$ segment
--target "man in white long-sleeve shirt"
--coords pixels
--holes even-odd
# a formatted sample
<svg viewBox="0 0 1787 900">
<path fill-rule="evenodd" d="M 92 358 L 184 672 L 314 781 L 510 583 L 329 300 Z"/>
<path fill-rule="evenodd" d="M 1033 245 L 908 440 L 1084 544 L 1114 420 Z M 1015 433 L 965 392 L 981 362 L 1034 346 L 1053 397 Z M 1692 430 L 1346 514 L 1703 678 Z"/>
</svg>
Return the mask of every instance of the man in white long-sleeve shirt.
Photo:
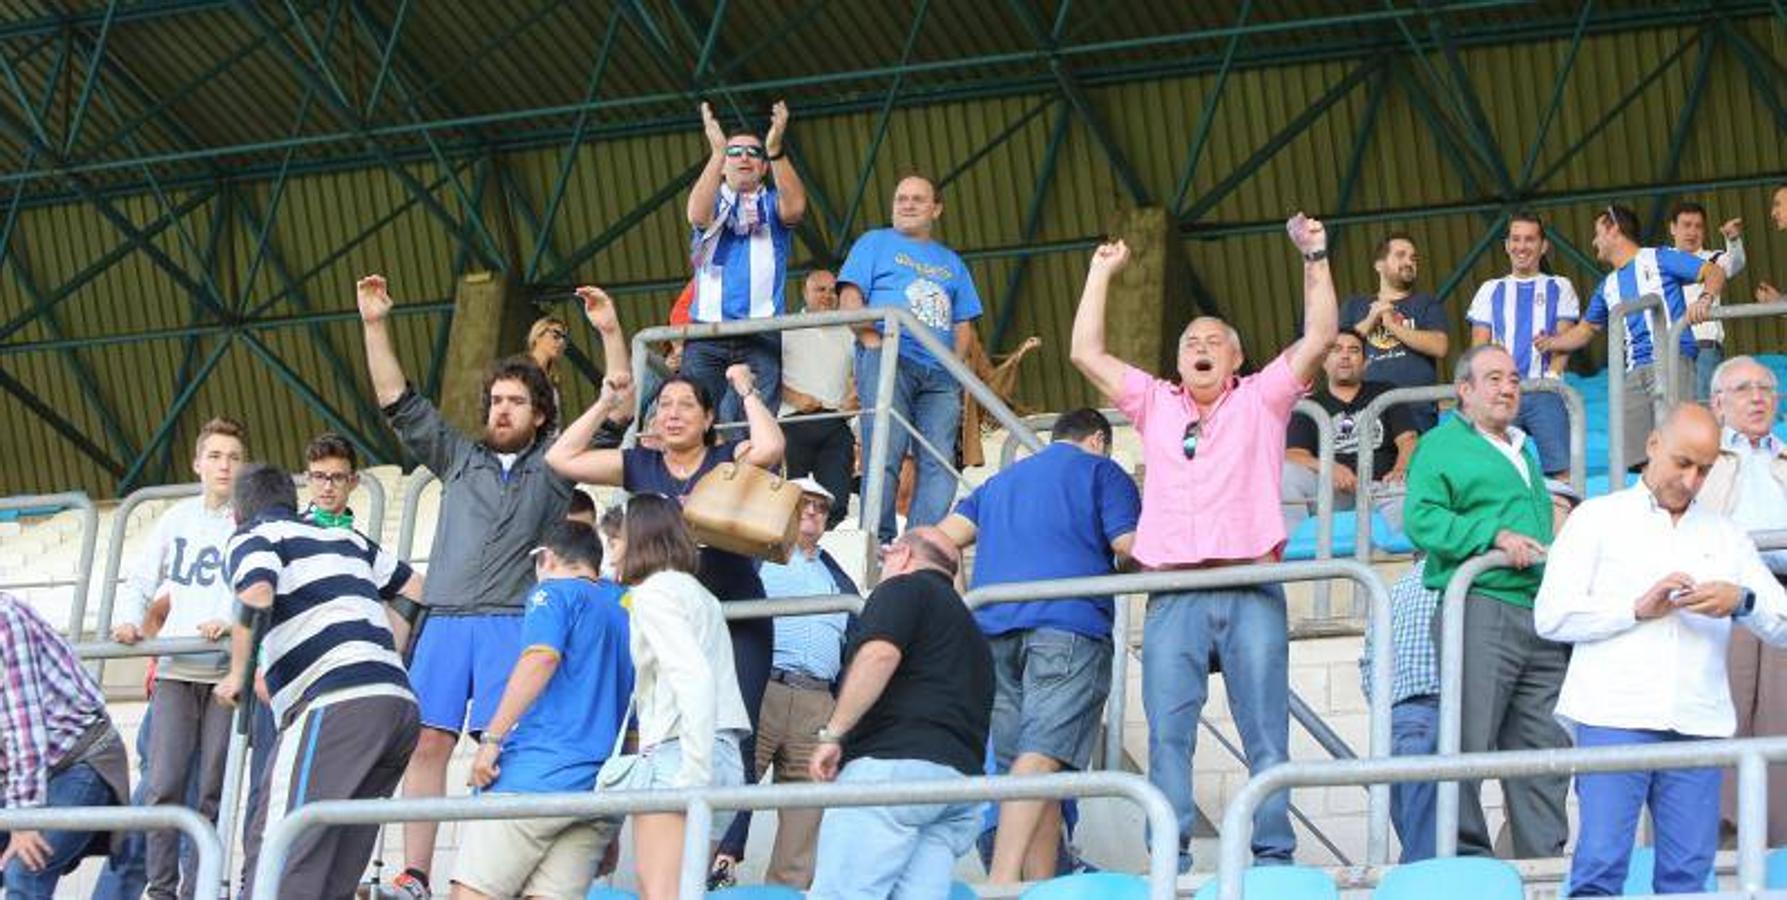
<svg viewBox="0 0 1787 900">
<path fill-rule="evenodd" d="M 1720 426 L 1704 406 L 1678 405 L 1647 441 L 1648 464 L 1641 484 L 1582 504 L 1551 548 L 1534 613 L 1539 636 L 1575 645 L 1555 713 L 1575 730 L 1578 747 L 1661 743 L 1732 736 L 1736 724 L 1725 668 L 1732 623 L 1744 625 L 1770 644 L 1787 644 L 1787 597 L 1739 525 L 1693 503 L 1720 451 Z M 1580 831 L 1570 876 L 1573 896 L 1617 895 L 1624 884 L 1638 816 L 1647 802 L 1656 827 L 1655 893 L 1700 892 L 1710 872 L 1719 836 L 1719 768 L 1579 775 Z"/>
<path fill-rule="evenodd" d="M 1724 250 L 1714 250 L 1706 245 L 1708 217 L 1705 207 L 1694 201 L 1680 201 L 1672 208 L 1669 220 L 1669 231 L 1674 248 L 1718 265 L 1728 277 L 1734 277 L 1743 271 L 1746 261 L 1742 232 L 1742 219 L 1730 219 L 1719 227 L 1726 244 Z M 1708 402 L 1712 375 L 1725 358 L 1723 322 L 1710 320 L 1691 326 L 1698 351 L 1694 366 L 1696 392 L 1694 400 Z M 1683 287 L 1684 300 L 1691 306 L 1700 299 L 1702 288 L 1697 284 Z M 1713 306 L 1719 305 L 1719 297 L 1713 297 Z"/>
<path fill-rule="evenodd" d="M 129 572 L 113 630 L 114 640 L 131 645 L 147 636 L 221 638 L 232 631 L 234 595 L 225 572 L 227 543 L 237 527 L 229 501 L 234 479 L 246 456 L 246 432 L 238 422 L 217 417 L 201 426 L 192 467 L 201 482 L 202 495 L 175 503 L 160 519 Z M 198 811 L 209 820 L 217 816 L 231 712 L 212 698 L 212 688 L 228 673 L 227 653 L 164 657 L 158 661 L 149 714 L 151 720 L 143 805 L 184 803 L 196 757 Z M 197 886 L 192 871 L 181 884 L 178 833 L 153 830 L 146 838 L 147 897 L 153 900 L 191 899 Z M 150 598 L 165 594 L 170 598 L 166 621 L 154 635 L 145 635 L 144 622 Z"/>
</svg>

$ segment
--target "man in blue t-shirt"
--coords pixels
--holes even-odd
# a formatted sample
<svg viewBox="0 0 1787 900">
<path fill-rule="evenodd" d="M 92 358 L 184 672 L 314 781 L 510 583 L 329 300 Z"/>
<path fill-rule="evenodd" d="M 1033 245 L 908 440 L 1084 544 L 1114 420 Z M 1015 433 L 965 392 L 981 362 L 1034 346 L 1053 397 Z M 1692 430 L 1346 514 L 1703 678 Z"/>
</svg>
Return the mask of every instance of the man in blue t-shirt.
<svg viewBox="0 0 1787 900">
<path fill-rule="evenodd" d="M 983 311 L 969 268 L 955 252 L 934 239 L 933 232 L 943 207 L 939 189 L 928 176 L 913 174 L 897 184 L 892 209 L 892 227 L 870 231 L 855 242 L 838 276 L 840 308 L 895 307 L 908 310 L 944 345 L 962 357 L 976 338 L 972 323 Z M 961 413 L 961 388 L 937 359 L 916 340 L 902 337 L 898 345 L 899 363 L 892 408 L 913 425 L 934 448 L 953 459 Z M 946 463 L 918 447 L 916 483 L 907 519 L 907 528 L 937 523 L 945 516 L 954 497 L 955 478 Z M 863 414 L 860 439 L 866 463 L 875 423 L 870 415 L 875 404 L 882 343 L 881 323 L 857 326 L 856 385 Z M 901 462 L 912 442 L 904 427 L 890 431 L 878 535 L 883 542 L 893 539 L 896 530 L 894 500 Z"/>
<path fill-rule="evenodd" d="M 1115 560 L 1127 558 L 1140 512 L 1140 496 L 1133 479 L 1108 457 L 1113 428 L 1099 411 L 1082 407 L 1057 419 L 1050 447 L 994 476 L 958 505 L 940 527 L 959 548 L 978 541 L 972 586 L 1112 574 Z M 974 613 L 992 648 L 996 684 L 990 737 L 999 771 L 1022 775 L 1086 769 L 1099 729 L 1099 712 L 1110 689 L 1113 600 L 1088 597 L 1038 602 L 998 604 Z M 988 883 L 1007 884 L 1054 877 L 1061 826 L 1059 803 L 1015 800 L 1002 805 Z"/>
<path fill-rule="evenodd" d="M 1420 258 L 1415 242 L 1407 233 L 1393 232 L 1377 244 L 1373 264 L 1380 281 L 1375 294 L 1350 297 L 1340 308 L 1340 328 L 1358 333 L 1366 346 L 1365 380 L 1395 388 L 1432 386 L 1438 383 L 1438 363 L 1446 357 L 1449 347 L 1449 325 L 1443 303 L 1432 294 L 1415 292 Z M 1407 404 L 1417 431 L 1424 432 L 1437 423 L 1437 407 L 1432 403 Z"/>
<path fill-rule="evenodd" d="M 794 165 L 785 158 L 783 140 L 790 115 L 786 103 L 774 103 L 770 127 L 763 138 L 745 131 L 728 137 L 706 102 L 700 108 L 711 153 L 688 198 L 687 219 L 691 226 L 692 295 L 689 310 L 691 323 L 715 323 L 776 317 L 784 314 L 784 286 L 793 230 L 805 214 L 806 192 Z M 723 373 L 731 364 L 746 363 L 766 392 L 765 400 L 772 411 L 779 407 L 781 344 L 779 333 L 769 333 L 688 341 L 684 347 L 680 372 L 703 385 L 718 404 L 719 422 L 744 421 L 743 400 L 729 390 Z M 775 187 L 766 180 L 773 170 Z"/>
<path fill-rule="evenodd" d="M 1657 348 L 1672 323 L 1685 317 L 1691 325 L 1701 322 L 1725 290 L 1727 277 L 1718 264 L 1671 248 L 1647 248 L 1640 246 L 1637 214 L 1627 206 L 1612 203 L 1595 217 L 1594 247 L 1598 259 L 1614 268 L 1591 294 L 1583 320 L 1555 337 L 1540 336 L 1533 346 L 1543 352 L 1569 352 L 1583 347 L 1607 326 L 1611 309 L 1655 293 L 1664 299 L 1663 314 L 1637 313 L 1625 316 L 1626 338 L 1623 414 L 1624 434 L 1622 459 L 1633 469 L 1645 462 L 1647 438 L 1659 421 L 1654 410 L 1664 405 L 1663 374 L 1656 369 L 1663 353 Z M 1675 376 L 1675 398 L 1693 398 L 1697 344 L 1690 328 L 1681 330 L 1679 365 Z M 1703 288 L 1700 298 L 1690 305 L 1685 300 L 1683 287 L 1699 283 Z"/>
<path fill-rule="evenodd" d="M 598 576 L 603 552 L 591 526 L 568 520 L 551 526 L 536 553 L 537 586 L 528 594 L 522 631 L 523 655 L 511 673 L 500 705 L 483 736 L 469 779 L 473 787 L 494 792 L 533 793 L 589 791 L 594 787 L 599 768 L 617 745 L 633 684 L 628 621 L 620 587 Z M 583 897 L 619 823 L 569 818 L 467 822 L 461 846 L 478 848 L 478 853 L 461 855 L 454 877 L 454 897 Z"/>
</svg>

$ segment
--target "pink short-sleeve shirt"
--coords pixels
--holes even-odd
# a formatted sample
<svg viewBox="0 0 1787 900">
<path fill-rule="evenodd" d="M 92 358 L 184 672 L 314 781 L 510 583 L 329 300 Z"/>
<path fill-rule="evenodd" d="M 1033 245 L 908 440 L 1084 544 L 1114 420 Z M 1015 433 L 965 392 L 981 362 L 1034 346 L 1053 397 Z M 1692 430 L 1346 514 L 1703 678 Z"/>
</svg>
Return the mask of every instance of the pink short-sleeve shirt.
<svg viewBox="0 0 1787 900">
<path fill-rule="evenodd" d="M 1258 373 L 1236 380 L 1203 420 L 1195 459 L 1186 460 L 1182 446 L 1189 424 L 1200 417 L 1194 401 L 1178 386 L 1130 366 L 1125 373 L 1116 405 L 1137 427 L 1144 449 L 1143 505 L 1132 554 L 1138 562 L 1151 568 L 1252 560 L 1279 553 L 1286 539 L 1281 506 L 1281 471 L 1286 449 L 1286 429 L 1295 404 L 1310 388 L 1296 377 L 1284 353 Z"/>
</svg>

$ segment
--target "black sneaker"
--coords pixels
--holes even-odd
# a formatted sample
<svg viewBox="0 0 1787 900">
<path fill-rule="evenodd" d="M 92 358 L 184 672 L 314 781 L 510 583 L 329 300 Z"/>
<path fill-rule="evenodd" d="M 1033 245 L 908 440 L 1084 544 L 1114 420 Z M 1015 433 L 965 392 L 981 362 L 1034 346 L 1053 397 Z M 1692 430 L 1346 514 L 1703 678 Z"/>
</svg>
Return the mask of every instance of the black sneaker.
<svg viewBox="0 0 1787 900">
<path fill-rule="evenodd" d="M 707 890 L 712 891 L 736 886 L 735 866 L 732 860 L 723 857 L 715 860 L 707 880 Z"/>
</svg>

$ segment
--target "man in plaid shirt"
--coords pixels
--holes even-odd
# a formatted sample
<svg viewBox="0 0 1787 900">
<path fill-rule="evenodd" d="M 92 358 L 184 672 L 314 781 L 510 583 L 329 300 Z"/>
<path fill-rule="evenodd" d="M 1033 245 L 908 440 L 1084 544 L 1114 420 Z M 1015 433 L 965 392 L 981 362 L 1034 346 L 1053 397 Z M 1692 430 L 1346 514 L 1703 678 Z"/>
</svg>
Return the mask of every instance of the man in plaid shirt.
<svg viewBox="0 0 1787 900">
<path fill-rule="evenodd" d="M 1426 557 L 1420 555 L 1409 570 L 1391 586 L 1393 674 L 1391 685 L 1393 756 L 1431 755 L 1437 752 L 1440 687 L 1436 641 L 1436 620 L 1442 594 L 1423 585 Z M 1436 787 L 1433 782 L 1403 782 L 1392 786 L 1392 820 L 1402 849 L 1400 861 L 1406 864 L 1434 856 Z M 1581 498 L 1569 484 L 1547 478 L 1557 529 Z M 1374 651 L 1372 636 L 1368 629 L 1360 662 L 1361 684 L 1368 699 L 1371 695 L 1371 669 Z"/>
<path fill-rule="evenodd" d="M 128 796 L 127 765 L 123 744 L 108 717 L 99 686 L 79 664 L 67 642 L 31 608 L 10 594 L 0 592 L 0 808 L 115 806 Z M 61 876 L 72 871 L 83 857 L 108 852 L 110 833 L 51 831 L 0 832 L 0 882 L 8 898 L 51 898 Z"/>
</svg>

